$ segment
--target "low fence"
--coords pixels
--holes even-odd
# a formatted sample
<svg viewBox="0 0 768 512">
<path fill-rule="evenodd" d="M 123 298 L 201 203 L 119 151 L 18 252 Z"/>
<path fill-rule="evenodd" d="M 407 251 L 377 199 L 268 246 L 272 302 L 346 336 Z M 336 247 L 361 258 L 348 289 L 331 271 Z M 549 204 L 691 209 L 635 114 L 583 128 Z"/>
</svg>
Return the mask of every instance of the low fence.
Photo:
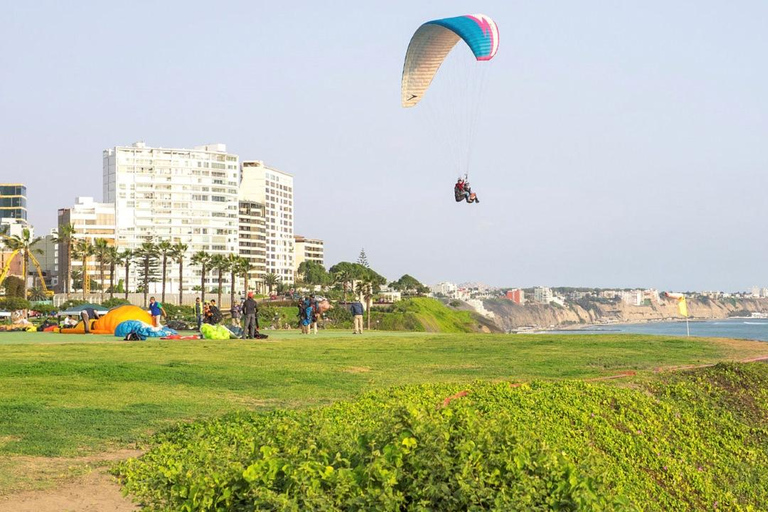
<svg viewBox="0 0 768 512">
<path fill-rule="evenodd" d="M 58 307 L 68 300 L 85 300 L 86 302 L 98 304 L 102 302 L 102 297 L 101 293 L 84 294 L 75 292 L 68 294 L 55 294 L 52 299 L 53 305 Z M 132 304 L 140 306 L 144 306 L 144 293 L 127 293 L 127 300 Z M 199 293 L 190 292 L 184 294 L 182 305 L 193 306 L 196 298 L 201 296 Z M 179 305 L 179 300 L 178 293 L 172 294 L 166 293 L 165 303 L 170 304 Z M 222 295 L 222 300 L 219 306 L 221 310 L 230 308 L 230 297 L 228 293 Z M 213 293 L 206 293 L 205 300 L 218 299 L 217 294 Z M 158 302 L 162 302 L 160 294 L 147 294 L 147 301 L 154 296 Z M 126 299 L 126 293 L 114 293 L 113 298 Z M 104 293 L 104 300 L 110 299 L 110 293 Z M 236 295 L 234 300 L 239 301 L 240 297 Z"/>
</svg>

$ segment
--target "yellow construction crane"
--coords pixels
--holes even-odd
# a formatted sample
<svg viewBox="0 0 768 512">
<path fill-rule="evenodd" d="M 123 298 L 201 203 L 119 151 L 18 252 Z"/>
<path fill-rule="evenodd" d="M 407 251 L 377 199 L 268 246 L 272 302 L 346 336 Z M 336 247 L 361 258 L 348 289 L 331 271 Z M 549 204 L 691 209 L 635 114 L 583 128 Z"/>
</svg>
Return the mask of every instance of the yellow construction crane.
<svg viewBox="0 0 768 512">
<path fill-rule="evenodd" d="M 42 271 L 41 266 L 35 257 L 30 251 L 29 255 L 35 267 L 37 272 L 40 279 L 41 286 L 46 297 L 52 297 L 55 292 L 48 290 L 47 285 L 46 287 L 44 276 Z"/>
<path fill-rule="evenodd" d="M 19 251 L 17 250 L 18 251 L 14 251 L 8 259 L 1 272 L 0 273 L 0 285 L 2 285 L 10 270 L 10 266 L 16 255 Z"/>
<path fill-rule="evenodd" d="M 35 267 L 41 282 L 41 286 L 46 296 L 49 297 L 53 296 L 54 292 L 49 290 L 46 285 L 43 273 L 40 264 L 33 254 L 30 251 L 29 255 L 32 262 Z M 12 252 L 5 265 L 0 273 L 0 287 L 7 277 L 10 271 L 10 267 L 14 259 L 21 250 L 17 250 Z"/>
</svg>

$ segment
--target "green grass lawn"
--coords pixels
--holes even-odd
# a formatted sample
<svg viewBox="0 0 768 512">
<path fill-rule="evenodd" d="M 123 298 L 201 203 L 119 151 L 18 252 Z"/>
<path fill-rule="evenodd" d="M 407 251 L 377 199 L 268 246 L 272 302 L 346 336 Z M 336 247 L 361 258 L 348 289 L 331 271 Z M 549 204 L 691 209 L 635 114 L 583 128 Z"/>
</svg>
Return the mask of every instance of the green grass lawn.
<svg viewBox="0 0 768 512">
<path fill-rule="evenodd" d="M 303 336 L 294 331 L 271 332 L 268 341 L 164 341 L 126 342 L 110 336 L 39 333 L 1 333 L 0 340 L 0 468 L 9 466 L 18 456 L 71 457 L 128 446 L 143 435 L 178 421 L 211 416 L 235 410 L 266 410 L 278 407 L 307 407 L 353 397 L 364 391 L 393 385 L 432 382 L 467 383 L 482 379 L 521 381 L 536 379 L 592 378 L 632 370 L 642 373 L 661 367 L 702 364 L 768 355 L 768 345 L 758 342 L 656 337 L 639 335 L 506 335 L 373 332 L 358 336 L 345 332 L 324 332 L 316 336 Z M 14 480 L 0 479 L 0 493 L 15 486 Z"/>
</svg>

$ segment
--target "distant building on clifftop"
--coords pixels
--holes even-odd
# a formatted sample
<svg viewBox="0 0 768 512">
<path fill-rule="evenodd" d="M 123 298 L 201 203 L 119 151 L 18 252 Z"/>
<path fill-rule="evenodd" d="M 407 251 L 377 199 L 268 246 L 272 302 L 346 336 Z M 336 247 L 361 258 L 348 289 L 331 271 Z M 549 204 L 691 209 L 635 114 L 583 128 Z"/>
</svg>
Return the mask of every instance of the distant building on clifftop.
<svg viewBox="0 0 768 512">
<path fill-rule="evenodd" d="M 525 305 L 524 291 L 521 289 L 514 289 L 506 291 L 506 298 L 516 304 L 521 305 Z"/>
</svg>

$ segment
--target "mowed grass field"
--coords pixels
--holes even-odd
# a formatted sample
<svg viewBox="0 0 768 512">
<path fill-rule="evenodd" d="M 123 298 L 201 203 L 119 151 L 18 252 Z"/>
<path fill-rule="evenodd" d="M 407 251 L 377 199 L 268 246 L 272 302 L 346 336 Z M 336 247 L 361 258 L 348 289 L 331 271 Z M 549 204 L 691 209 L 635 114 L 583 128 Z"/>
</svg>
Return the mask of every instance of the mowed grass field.
<svg viewBox="0 0 768 512">
<path fill-rule="evenodd" d="M 153 340 L 129 343 L 110 336 L 39 333 L 0 333 L 0 474 L 0 494 L 45 485 L 52 477 L 35 476 L 29 468 L 45 466 L 44 459 L 80 457 L 131 447 L 144 436 L 179 421 L 187 421 L 239 410 L 264 410 L 315 406 L 353 397 L 371 389 L 396 385 L 432 382 L 468 383 L 477 380 L 589 379 L 635 370 L 638 379 L 658 369 L 747 359 L 768 355 L 768 343 L 696 338 L 673 338 L 636 335 L 509 335 L 402 333 L 374 332 L 360 336 L 345 332 L 323 332 L 316 336 L 283 331 L 270 333 L 268 341 Z"/>
</svg>

